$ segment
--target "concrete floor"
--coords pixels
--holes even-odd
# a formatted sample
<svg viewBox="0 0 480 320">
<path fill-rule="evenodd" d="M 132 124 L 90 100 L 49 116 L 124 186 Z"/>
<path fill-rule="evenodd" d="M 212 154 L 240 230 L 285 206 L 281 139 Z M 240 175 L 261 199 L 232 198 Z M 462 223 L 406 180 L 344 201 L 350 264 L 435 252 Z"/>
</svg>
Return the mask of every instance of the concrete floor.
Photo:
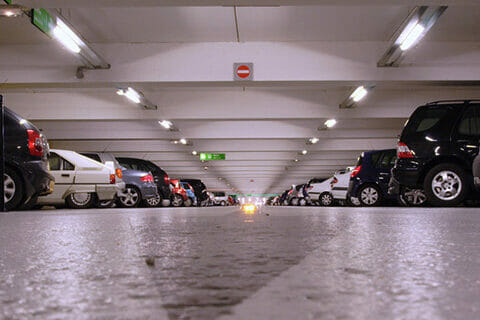
<svg viewBox="0 0 480 320">
<path fill-rule="evenodd" d="M 0 214 L 0 318 L 15 319 L 35 318 L 52 319 L 289 319 L 476 319 L 480 311 L 480 208 L 433 209 L 369 208 L 288 208 L 264 208 L 249 217 L 236 208 L 58 210 Z M 154 265 L 147 265 L 146 260 L 154 260 Z"/>
</svg>

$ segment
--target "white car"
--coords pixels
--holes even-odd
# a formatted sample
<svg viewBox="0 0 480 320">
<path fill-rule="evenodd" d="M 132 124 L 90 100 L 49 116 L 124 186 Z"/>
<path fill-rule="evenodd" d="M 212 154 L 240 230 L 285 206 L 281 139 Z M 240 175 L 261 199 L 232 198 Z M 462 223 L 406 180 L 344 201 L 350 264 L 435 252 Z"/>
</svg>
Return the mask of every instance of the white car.
<svg viewBox="0 0 480 320">
<path fill-rule="evenodd" d="M 324 206 L 328 206 L 333 205 L 334 199 L 333 199 L 331 182 L 333 181 L 333 177 L 332 177 L 322 181 L 324 182 L 311 183 L 311 188 L 308 193 L 312 201 L 318 201 L 319 204 Z"/>
<path fill-rule="evenodd" d="M 228 196 L 225 192 L 221 191 L 212 191 L 213 195 L 214 196 L 213 201 L 215 205 L 227 206 L 229 204 L 228 200 Z"/>
<path fill-rule="evenodd" d="M 348 168 L 344 173 L 343 171 L 335 174 L 330 183 L 331 187 L 331 193 L 334 200 L 341 201 L 347 204 L 351 204 L 356 206 L 360 204 L 358 198 L 350 197 L 350 199 L 347 199 L 347 196 L 350 179 L 352 168 Z"/>
<path fill-rule="evenodd" d="M 105 165 L 75 152 L 66 150 L 51 149 L 49 159 L 49 168 L 51 173 L 55 179 L 55 185 L 54 190 L 50 195 L 39 197 L 37 201 L 37 205 L 60 205 L 65 203 L 68 207 L 80 209 L 92 207 L 98 201 L 102 201 L 113 200 L 118 193 L 125 188 L 125 183 L 116 177 L 115 170 L 113 165 Z"/>
</svg>

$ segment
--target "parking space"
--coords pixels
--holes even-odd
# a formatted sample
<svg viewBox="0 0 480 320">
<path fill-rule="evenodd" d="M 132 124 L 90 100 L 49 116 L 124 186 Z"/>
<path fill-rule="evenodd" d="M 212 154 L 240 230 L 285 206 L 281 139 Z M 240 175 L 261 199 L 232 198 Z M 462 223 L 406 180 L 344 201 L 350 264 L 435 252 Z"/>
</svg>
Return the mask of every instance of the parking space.
<svg viewBox="0 0 480 320">
<path fill-rule="evenodd" d="M 248 0 L 116 1 L 0 0 L 0 187 L 0 318 L 95 318 L 236 319 L 349 318 L 474 319 L 478 283 L 477 220 L 480 215 L 480 3 L 476 0 L 415 1 L 378 0 Z"/>
</svg>

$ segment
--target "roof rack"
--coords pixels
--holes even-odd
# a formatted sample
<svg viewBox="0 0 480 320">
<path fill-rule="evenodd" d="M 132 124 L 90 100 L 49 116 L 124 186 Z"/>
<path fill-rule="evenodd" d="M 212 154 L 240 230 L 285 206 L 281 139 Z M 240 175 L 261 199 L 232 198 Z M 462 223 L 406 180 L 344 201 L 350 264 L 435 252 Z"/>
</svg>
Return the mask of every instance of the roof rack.
<svg viewBox="0 0 480 320">
<path fill-rule="evenodd" d="M 456 100 L 442 100 L 430 102 L 425 105 L 443 104 L 449 104 L 454 103 L 463 104 L 473 102 L 480 102 L 480 99 L 460 99 Z"/>
</svg>

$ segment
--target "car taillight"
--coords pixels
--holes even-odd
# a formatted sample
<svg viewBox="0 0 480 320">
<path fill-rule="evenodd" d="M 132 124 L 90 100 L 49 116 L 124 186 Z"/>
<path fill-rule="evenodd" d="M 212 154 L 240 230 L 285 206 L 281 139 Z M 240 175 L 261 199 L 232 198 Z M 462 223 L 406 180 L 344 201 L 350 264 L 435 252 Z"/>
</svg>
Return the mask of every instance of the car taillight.
<svg viewBox="0 0 480 320">
<path fill-rule="evenodd" d="M 350 177 L 353 178 L 361 171 L 362 166 L 360 165 L 358 166 L 353 170 L 352 171 Z"/>
<path fill-rule="evenodd" d="M 146 175 L 140 178 L 141 181 L 146 182 L 153 182 L 154 180 L 152 175 L 148 174 L 149 175 Z"/>
<path fill-rule="evenodd" d="M 397 149 L 397 158 L 414 158 L 414 154 L 405 143 L 401 142 L 398 142 Z"/>
<path fill-rule="evenodd" d="M 43 156 L 43 141 L 42 141 L 40 133 L 34 130 L 27 130 L 28 140 L 28 145 L 30 154 L 34 156 Z"/>
<path fill-rule="evenodd" d="M 116 178 L 115 174 L 110 174 L 110 184 L 115 184 L 116 182 Z"/>
<path fill-rule="evenodd" d="M 115 169 L 115 170 L 117 177 L 121 179 L 122 177 L 122 170 L 119 168 Z"/>
<path fill-rule="evenodd" d="M 165 175 L 164 178 L 165 183 L 168 184 L 170 183 L 168 175 Z"/>
</svg>

